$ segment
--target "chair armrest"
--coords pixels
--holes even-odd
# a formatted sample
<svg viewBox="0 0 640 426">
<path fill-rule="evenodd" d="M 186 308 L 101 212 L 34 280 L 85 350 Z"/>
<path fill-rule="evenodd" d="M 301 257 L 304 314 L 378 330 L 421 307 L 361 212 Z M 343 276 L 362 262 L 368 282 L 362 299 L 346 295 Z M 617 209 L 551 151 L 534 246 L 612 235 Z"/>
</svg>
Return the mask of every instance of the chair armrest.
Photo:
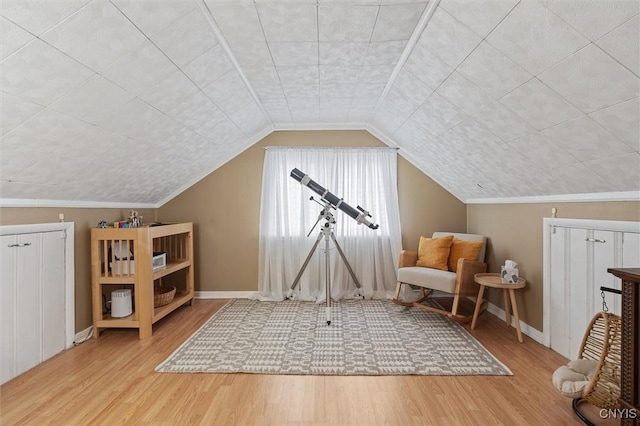
<svg viewBox="0 0 640 426">
<path fill-rule="evenodd" d="M 462 296 L 477 296 L 479 288 L 479 286 L 474 279 L 474 275 L 478 273 L 485 273 L 487 267 L 486 263 L 479 261 L 474 261 L 461 258 L 458 261 L 457 267 L 455 289 L 455 294 Z"/>
<path fill-rule="evenodd" d="M 399 268 L 406 267 L 411 267 L 416 266 L 416 265 L 418 258 L 418 253 L 413 251 L 402 250 L 400 254 L 399 263 Z"/>
</svg>

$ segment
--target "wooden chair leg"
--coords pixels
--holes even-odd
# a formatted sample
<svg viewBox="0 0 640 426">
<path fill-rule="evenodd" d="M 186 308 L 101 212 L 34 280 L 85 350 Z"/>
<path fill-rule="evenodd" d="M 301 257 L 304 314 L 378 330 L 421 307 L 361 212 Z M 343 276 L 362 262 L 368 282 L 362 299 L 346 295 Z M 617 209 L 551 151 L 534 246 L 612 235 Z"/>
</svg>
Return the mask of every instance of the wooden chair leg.
<svg viewBox="0 0 640 426">
<path fill-rule="evenodd" d="M 413 303 L 403 302 L 405 301 L 400 300 L 400 294 L 403 282 L 398 281 L 397 284 L 396 290 L 393 298 L 392 299 L 393 302 L 400 305 L 405 306 L 409 306 L 407 307 L 413 306 Z"/>
</svg>

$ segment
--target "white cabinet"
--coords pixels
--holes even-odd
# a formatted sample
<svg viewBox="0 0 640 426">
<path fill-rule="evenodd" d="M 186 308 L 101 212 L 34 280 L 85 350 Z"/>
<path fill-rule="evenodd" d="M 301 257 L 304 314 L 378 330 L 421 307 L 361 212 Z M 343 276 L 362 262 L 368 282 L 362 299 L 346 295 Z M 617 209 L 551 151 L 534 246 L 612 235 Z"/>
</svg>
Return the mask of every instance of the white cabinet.
<svg viewBox="0 0 640 426">
<path fill-rule="evenodd" d="M 6 234 L 6 226 L 0 236 L 0 335 L 0 383 L 4 383 L 65 349 L 73 340 L 73 336 L 68 336 L 70 330 L 74 330 L 75 324 L 68 324 L 69 318 L 73 320 L 73 313 L 68 314 L 68 292 L 66 260 L 67 248 L 66 229 L 32 233 Z"/>
<path fill-rule="evenodd" d="M 621 289 L 621 281 L 608 272 L 607 268 L 640 267 L 640 223 L 634 222 L 558 219 L 545 219 L 545 234 L 544 333 L 546 342 L 551 348 L 572 360 L 577 355 L 585 329 L 593 315 L 603 309 L 600 287 Z M 609 311 L 619 314 L 621 310 L 621 300 L 619 295 L 605 292 L 605 300 Z"/>
</svg>

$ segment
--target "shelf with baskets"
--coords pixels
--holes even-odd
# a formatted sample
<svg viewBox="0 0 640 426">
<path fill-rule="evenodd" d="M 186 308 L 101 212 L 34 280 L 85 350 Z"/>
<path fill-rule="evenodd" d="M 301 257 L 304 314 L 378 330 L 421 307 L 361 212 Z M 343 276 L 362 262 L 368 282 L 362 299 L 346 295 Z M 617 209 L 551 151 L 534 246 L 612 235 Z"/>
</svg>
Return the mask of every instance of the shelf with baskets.
<svg viewBox="0 0 640 426">
<path fill-rule="evenodd" d="M 91 230 L 92 302 L 94 337 L 98 337 L 102 328 L 138 328 L 140 339 L 152 336 L 152 325 L 179 307 L 187 303 L 193 304 L 194 291 L 193 236 L 193 223 L 179 223 L 156 226 L 144 226 L 137 228 L 96 228 Z M 115 307 L 114 289 L 128 297 L 129 308 L 116 314 L 115 309 L 109 312 L 107 306 Z"/>
</svg>

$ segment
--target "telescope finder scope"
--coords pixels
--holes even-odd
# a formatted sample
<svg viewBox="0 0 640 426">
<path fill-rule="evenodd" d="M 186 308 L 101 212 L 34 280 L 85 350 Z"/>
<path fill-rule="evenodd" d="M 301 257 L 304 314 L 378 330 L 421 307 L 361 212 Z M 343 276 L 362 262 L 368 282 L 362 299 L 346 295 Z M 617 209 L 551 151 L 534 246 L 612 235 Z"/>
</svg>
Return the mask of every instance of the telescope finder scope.
<svg viewBox="0 0 640 426">
<path fill-rule="evenodd" d="M 291 172 L 290 176 L 302 185 L 306 186 L 321 196 L 322 200 L 328 202 L 333 207 L 341 210 L 349 216 L 356 220 L 358 224 L 363 224 L 372 229 L 378 229 L 379 225 L 371 223 L 367 218 L 367 217 L 371 218 L 370 213 L 358 205 L 357 210 L 352 207 L 320 185 L 303 172 L 296 168 L 294 168 Z"/>
</svg>

